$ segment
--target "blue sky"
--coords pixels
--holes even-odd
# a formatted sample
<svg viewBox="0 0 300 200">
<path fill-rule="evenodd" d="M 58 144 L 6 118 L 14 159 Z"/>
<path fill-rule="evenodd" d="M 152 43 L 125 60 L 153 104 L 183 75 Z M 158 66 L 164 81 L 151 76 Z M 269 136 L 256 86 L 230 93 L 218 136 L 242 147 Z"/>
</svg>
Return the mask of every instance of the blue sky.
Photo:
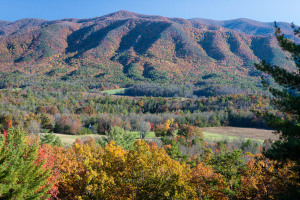
<svg viewBox="0 0 300 200">
<path fill-rule="evenodd" d="M 89 18 L 103 15 L 120 10 L 126 10 L 143 14 L 156 15 L 160 15 L 168 17 L 176 17 L 188 19 L 196 17 L 220 20 L 225 20 L 239 18 L 248 18 L 265 22 L 281 21 L 290 22 L 300 25 L 300 0 L 227 0 L 0 0 L 0 20 L 15 21 L 22 18 L 38 18 L 51 20 L 65 18 Z"/>
</svg>

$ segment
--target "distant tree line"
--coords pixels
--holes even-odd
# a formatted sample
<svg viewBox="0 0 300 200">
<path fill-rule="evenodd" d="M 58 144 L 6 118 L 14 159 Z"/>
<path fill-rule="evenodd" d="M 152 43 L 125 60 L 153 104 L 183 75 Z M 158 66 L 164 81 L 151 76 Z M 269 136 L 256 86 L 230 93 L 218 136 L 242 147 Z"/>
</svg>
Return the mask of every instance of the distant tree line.
<svg viewBox="0 0 300 200">
<path fill-rule="evenodd" d="M 145 84 L 140 84 L 130 87 L 125 90 L 125 94 L 131 96 L 144 96 L 163 97 L 186 97 L 190 98 L 193 97 L 193 92 L 192 85 L 177 85 L 173 84 L 167 85 L 163 85 L 152 83 L 143 83 Z"/>
</svg>

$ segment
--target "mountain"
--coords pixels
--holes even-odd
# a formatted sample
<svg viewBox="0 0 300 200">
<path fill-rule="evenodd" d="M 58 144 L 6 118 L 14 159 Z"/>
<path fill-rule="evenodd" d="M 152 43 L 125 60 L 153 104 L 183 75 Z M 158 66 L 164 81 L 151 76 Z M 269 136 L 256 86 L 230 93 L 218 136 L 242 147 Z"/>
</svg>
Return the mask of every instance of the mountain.
<svg viewBox="0 0 300 200">
<path fill-rule="evenodd" d="M 270 35 L 274 35 L 274 22 L 261 22 L 249 19 L 243 18 L 231 20 L 222 21 L 206 19 L 198 18 L 189 19 L 192 21 L 198 22 L 206 24 L 222 26 L 222 27 L 233 30 L 238 32 L 247 34 L 252 35 L 261 35 L 265 36 Z M 282 22 L 277 22 L 278 27 L 280 27 L 282 32 L 283 33 L 289 38 L 295 40 L 296 43 L 300 43 L 300 39 L 296 37 L 295 39 L 290 23 Z"/>
<path fill-rule="evenodd" d="M 53 21 L 38 19 L 22 19 L 15 22 L 0 21 L 0 75 L 2 79 L 2 86 L 9 82 L 23 87 L 37 81 L 49 80 L 78 82 L 86 84 L 90 89 L 99 85 L 111 83 L 120 86 L 124 86 L 140 82 L 153 82 L 191 83 L 200 85 L 233 86 L 247 89 L 260 86 L 259 79 L 260 73 L 254 69 L 253 64 L 263 60 L 289 68 L 294 66 L 285 59 L 286 55 L 280 48 L 270 28 L 271 24 L 242 19 L 227 21 L 218 21 L 199 19 L 188 20 L 177 18 L 168 18 L 160 16 L 152 16 L 139 14 L 126 11 L 120 11 L 103 16 L 87 19 L 62 19 Z M 284 27 L 284 31 L 291 34 L 291 30 Z"/>
</svg>

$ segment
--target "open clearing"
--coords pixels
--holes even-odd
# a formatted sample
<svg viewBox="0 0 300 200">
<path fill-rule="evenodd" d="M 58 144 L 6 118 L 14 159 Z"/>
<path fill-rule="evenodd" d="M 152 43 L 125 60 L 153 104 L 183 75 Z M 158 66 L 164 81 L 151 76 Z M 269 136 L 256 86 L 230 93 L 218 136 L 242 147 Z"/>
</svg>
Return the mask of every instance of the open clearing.
<svg viewBox="0 0 300 200">
<path fill-rule="evenodd" d="M 202 128 L 202 130 L 204 134 L 206 139 L 211 138 L 211 140 L 221 140 L 225 138 L 232 139 L 248 138 L 259 141 L 264 141 L 262 140 L 268 139 L 277 140 L 279 135 L 275 135 L 272 130 L 261 129 L 251 128 L 227 127 L 204 127 L 206 128 Z"/>
<path fill-rule="evenodd" d="M 120 94 L 120 95 L 125 93 L 125 89 L 127 88 L 121 88 L 117 89 L 109 90 L 101 91 L 101 93 L 106 93 L 112 95 Z"/>
<path fill-rule="evenodd" d="M 259 129 L 253 128 L 249 128 L 229 127 L 206 127 L 202 129 L 205 137 L 205 141 L 209 142 L 213 142 L 227 139 L 228 140 L 232 141 L 233 140 L 248 139 L 248 138 L 253 140 L 259 143 L 264 143 L 262 142 L 266 139 L 278 140 L 278 136 L 274 134 L 272 130 Z M 95 138 L 98 139 L 104 136 L 102 135 L 75 135 L 55 134 L 60 137 L 65 144 L 70 145 L 75 142 L 77 138 L 81 138 L 90 136 Z M 146 136 L 146 138 L 155 138 L 155 133 L 153 132 L 149 132 Z M 136 136 L 136 138 L 139 138 L 139 133 L 137 132 L 133 132 Z"/>
<path fill-rule="evenodd" d="M 103 136 L 101 135 L 75 135 L 59 134 L 54 134 L 59 137 L 60 137 L 63 143 L 67 145 L 71 145 L 77 140 L 75 139 L 86 137 L 92 137 L 96 139 L 99 139 Z"/>
<path fill-rule="evenodd" d="M 102 135 L 75 135 L 59 134 L 54 134 L 59 137 L 60 137 L 63 143 L 67 145 L 70 145 L 74 143 L 78 138 L 91 137 L 95 138 L 96 140 L 106 136 Z M 149 132 L 146 136 L 146 138 L 155 138 L 155 133 L 153 132 Z M 139 132 L 133 132 L 136 136 L 137 140 L 140 136 Z"/>
</svg>

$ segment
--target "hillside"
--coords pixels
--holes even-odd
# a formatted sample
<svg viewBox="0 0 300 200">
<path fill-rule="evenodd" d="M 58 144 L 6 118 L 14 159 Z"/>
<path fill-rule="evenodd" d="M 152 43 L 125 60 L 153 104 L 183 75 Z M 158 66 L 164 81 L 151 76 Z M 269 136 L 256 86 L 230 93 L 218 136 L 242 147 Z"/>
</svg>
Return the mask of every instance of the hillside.
<svg viewBox="0 0 300 200">
<path fill-rule="evenodd" d="M 243 18 L 238 19 L 221 21 L 215 20 L 206 19 L 198 18 L 194 18 L 189 20 L 206 24 L 215 25 L 216 25 L 229 29 L 242 33 L 253 35 L 267 36 L 268 35 L 274 35 L 274 22 L 261 22 L 249 19 Z M 294 37 L 293 31 L 292 31 L 290 23 L 282 22 L 277 22 L 277 24 L 281 29 L 282 33 L 283 33 L 289 38 L 295 40 L 296 43 L 300 43 L 300 39 L 298 37 Z"/>
<path fill-rule="evenodd" d="M 221 85 L 232 86 L 244 89 L 254 90 L 260 86 L 258 74 L 252 64 L 264 60 L 290 68 L 292 65 L 285 59 L 286 55 L 281 51 L 272 33 L 271 24 L 242 19 L 223 22 L 217 21 L 197 19 L 188 20 L 176 18 L 168 18 L 160 16 L 151 16 L 138 14 L 126 11 L 120 11 L 105 16 L 88 19 L 64 19 L 52 21 L 37 19 L 22 19 L 15 22 L 0 21 L 0 69 L 2 81 L 0 87 L 16 86 L 23 87 L 49 81 L 68 82 L 83 84 L 89 88 L 99 88 L 106 84 L 112 84 L 120 86 L 130 85 L 139 82 L 153 82 L 192 83 L 199 85 Z M 284 23 L 284 31 L 290 34 L 287 29 Z"/>
</svg>

